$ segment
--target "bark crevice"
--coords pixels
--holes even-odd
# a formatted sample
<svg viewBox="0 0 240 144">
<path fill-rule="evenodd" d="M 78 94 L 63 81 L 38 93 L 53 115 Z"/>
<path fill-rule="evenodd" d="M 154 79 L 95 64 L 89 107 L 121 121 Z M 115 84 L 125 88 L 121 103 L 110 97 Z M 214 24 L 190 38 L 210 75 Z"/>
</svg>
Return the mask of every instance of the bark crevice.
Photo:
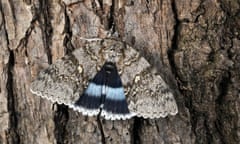
<svg viewBox="0 0 240 144">
<path fill-rule="evenodd" d="M 106 144 L 105 136 L 102 122 L 99 114 L 97 117 L 97 121 L 98 127 L 100 131 L 101 135 L 101 138 L 102 144 Z"/>
<path fill-rule="evenodd" d="M 62 144 L 69 143 L 65 140 L 67 140 L 67 134 L 68 136 L 67 129 L 67 123 L 69 119 L 68 107 L 63 104 L 62 105 L 56 104 L 57 108 L 57 110 L 54 115 L 54 125 L 55 123 L 54 133 L 57 143 L 58 144 Z"/>
<path fill-rule="evenodd" d="M 41 0 L 39 1 L 40 5 L 39 6 L 40 16 L 38 20 L 40 24 L 40 26 L 42 33 L 42 38 L 44 46 L 48 59 L 49 64 L 52 64 L 52 54 L 50 46 L 51 46 L 52 42 L 52 34 L 53 30 L 50 18 L 51 18 L 50 10 L 48 9 L 52 6 L 51 5 L 50 1 L 46 0 Z"/>
<path fill-rule="evenodd" d="M 15 98 L 16 98 L 16 94 L 14 92 L 14 73 L 13 75 L 15 61 L 14 59 L 14 55 L 13 51 L 10 51 L 9 61 L 8 66 L 8 78 L 7 82 L 8 98 L 8 106 L 9 118 L 10 124 L 8 132 L 9 137 L 8 138 L 8 142 L 11 143 L 20 143 L 20 137 L 18 133 L 18 113 L 16 109 L 17 105 Z"/>
</svg>

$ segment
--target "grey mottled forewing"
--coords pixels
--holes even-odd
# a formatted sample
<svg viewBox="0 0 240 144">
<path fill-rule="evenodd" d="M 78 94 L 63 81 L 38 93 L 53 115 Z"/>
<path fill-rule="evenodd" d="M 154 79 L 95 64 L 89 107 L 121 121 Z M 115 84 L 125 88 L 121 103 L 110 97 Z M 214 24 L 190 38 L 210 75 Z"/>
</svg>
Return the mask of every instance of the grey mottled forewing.
<svg viewBox="0 0 240 144">
<path fill-rule="evenodd" d="M 171 115 L 175 115 L 179 112 L 178 111 L 177 105 L 174 97 L 172 93 L 165 82 L 163 80 L 160 75 L 154 74 L 147 71 L 145 71 L 136 79 L 129 93 L 130 97 L 129 100 L 129 110 L 136 113 L 138 117 L 151 118 L 156 118 L 165 117 L 170 114 Z"/>
<path fill-rule="evenodd" d="M 94 62 L 86 52 L 82 49 L 77 49 L 70 55 L 68 55 L 58 60 L 53 64 L 48 67 L 48 68 L 40 72 L 36 79 L 31 83 L 30 89 L 32 93 L 50 100 L 53 102 L 56 102 L 60 104 L 65 104 L 70 106 L 74 104 L 74 103 L 79 97 L 82 94 L 83 90 L 87 83 L 86 78 L 87 80 L 91 77 L 91 72 L 96 74 L 96 62 Z M 83 72 L 86 68 L 89 72 L 85 73 Z M 84 61 L 87 63 L 82 63 L 82 61 Z"/>
<path fill-rule="evenodd" d="M 165 117 L 170 114 L 171 115 L 177 115 L 178 111 L 177 105 L 174 97 L 168 86 L 161 77 L 160 75 L 155 74 L 151 72 L 151 68 L 149 63 L 147 62 L 145 58 L 141 57 L 138 52 L 131 47 L 127 46 L 125 50 L 125 62 L 122 68 L 122 73 L 121 77 L 126 91 L 127 96 L 126 96 L 128 103 L 130 111 L 134 113 L 139 117 L 150 118 L 156 118 Z"/>
</svg>

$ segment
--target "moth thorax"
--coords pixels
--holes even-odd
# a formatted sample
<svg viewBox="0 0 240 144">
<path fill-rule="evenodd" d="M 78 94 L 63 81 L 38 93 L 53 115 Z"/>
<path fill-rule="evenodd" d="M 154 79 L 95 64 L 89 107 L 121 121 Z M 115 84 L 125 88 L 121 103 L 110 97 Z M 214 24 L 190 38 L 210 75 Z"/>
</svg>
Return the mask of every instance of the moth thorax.
<svg viewBox="0 0 240 144">
<path fill-rule="evenodd" d="M 107 64 L 106 62 L 105 69 L 106 73 L 110 74 L 115 68 L 114 64 L 112 62 L 108 62 Z"/>
</svg>

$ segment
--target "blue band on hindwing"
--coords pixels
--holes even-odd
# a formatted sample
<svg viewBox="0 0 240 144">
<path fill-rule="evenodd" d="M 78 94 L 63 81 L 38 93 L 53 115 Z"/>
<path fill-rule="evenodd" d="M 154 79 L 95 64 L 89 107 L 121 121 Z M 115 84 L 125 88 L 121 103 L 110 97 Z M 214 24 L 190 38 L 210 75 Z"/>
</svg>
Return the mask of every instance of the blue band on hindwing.
<svg viewBox="0 0 240 144">
<path fill-rule="evenodd" d="M 129 114 L 128 106 L 126 100 L 123 86 L 115 64 L 110 62 L 106 62 L 101 69 L 92 80 L 83 94 L 74 105 L 82 107 L 86 109 L 91 109 L 95 110 L 96 109 L 100 109 L 101 105 L 103 105 L 102 109 L 107 113 L 111 114 L 112 115 L 116 114 L 118 115 L 125 114 Z"/>
</svg>

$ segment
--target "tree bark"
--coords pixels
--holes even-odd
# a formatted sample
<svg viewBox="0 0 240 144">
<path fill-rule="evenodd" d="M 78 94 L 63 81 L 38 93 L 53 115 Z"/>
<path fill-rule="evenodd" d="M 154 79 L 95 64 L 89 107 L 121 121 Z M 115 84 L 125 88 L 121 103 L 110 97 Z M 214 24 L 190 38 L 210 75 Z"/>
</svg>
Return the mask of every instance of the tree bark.
<svg viewBox="0 0 240 144">
<path fill-rule="evenodd" d="M 113 1 L 109 0 L 98 1 L 90 0 L 49 0 L 23 1 L 1 0 L 0 5 L 0 91 L 0 144 L 15 143 L 60 143 L 144 143 L 181 143 L 185 144 L 198 143 L 228 143 L 235 144 L 240 143 L 240 22 L 240 2 L 236 0 L 203 1 L 197 0 L 159 0 L 145 1 L 117 0 Z M 36 76 L 39 71 L 47 67 L 57 59 L 69 53 L 74 49 L 81 47 L 80 37 L 88 38 L 105 37 L 107 31 L 116 33 L 120 39 L 139 51 L 162 76 L 173 90 L 178 104 L 179 112 L 176 116 L 151 120 L 139 118 L 123 121 L 108 121 L 103 119 L 99 120 L 95 117 L 85 117 L 64 105 L 52 104 L 47 100 L 32 95 L 29 90 L 30 83 Z"/>
</svg>

